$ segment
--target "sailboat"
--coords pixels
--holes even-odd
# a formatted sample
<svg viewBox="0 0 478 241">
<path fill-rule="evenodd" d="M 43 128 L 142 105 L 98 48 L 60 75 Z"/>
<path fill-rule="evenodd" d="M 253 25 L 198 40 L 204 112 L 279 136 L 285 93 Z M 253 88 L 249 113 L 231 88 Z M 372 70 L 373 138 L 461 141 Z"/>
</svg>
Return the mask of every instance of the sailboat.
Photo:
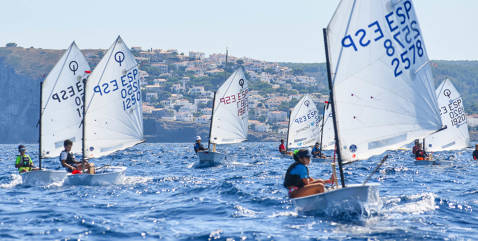
<svg viewBox="0 0 478 241">
<path fill-rule="evenodd" d="M 450 79 L 445 79 L 438 87 L 436 90 L 436 94 L 438 101 L 439 108 L 443 124 L 447 126 L 447 129 L 433 134 L 425 139 L 426 146 L 426 150 L 430 152 L 453 150 L 459 150 L 464 149 L 470 146 L 470 139 L 465 111 L 464 110 L 463 99 L 453 84 Z"/>
<path fill-rule="evenodd" d="M 83 117 L 83 131 L 82 151 L 84 159 L 98 158 L 107 156 L 117 151 L 126 149 L 144 141 L 143 134 L 142 100 L 138 65 L 133 55 L 119 35 L 86 81 L 84 100 L 85 105 Z M 85 174 L 68 175 L 65 183 L 79 185 L 91 185 L 116 184 L 122 181 L 126 168 L 122 166 L 104 166 L 96 168 L 96 174 Z"/>
<path fill-rule="evenodd" d="M 319 118 L 319 114 L 315 104 L 310 95 L 304 95 L 299 101 L 290 113 L 288 129 L 287 142 L 286 149 L 289 150 L 289 148 L 297 148 L 312 147 L 317 142 L 317 138 L 320 134 Z"/>
<path fill-rule="evenodd" d="M 248 128 L 248 95 L 249 91 L 248 86 L 248 82 L 244 74 L 242 67 L 239 67 L 218 89 L 214 94 L 209 136 L 208 151 L 198 152 L 199 162 L 199 166 L 210 166 L 218 164 L 226 158 L 225 154 L 216 151 L 216 144 L 233 144 L 242 142 L 247 140 Z"/>
<path fill-rule="evenodd" d="M 56 182 L 61 182 L 65 179 L 67 172 L 63 170 L 51 170 L 47 169 L 42 166 L 42 159 L 58 157 L 63 149 L 63 141 L 67 139 L 74 141 L 81 141 L 82 137 L 82 127 L 81 129 L 84 86 L 90 68 L 86 59 L 74 41 L 65 52 L 41 84 L 40 93 L 40 110 L 39 133 L 39 170 L 21 174 L 23 184 L 28 185 L 46 185 Z M 74 152 L 81 152 L 81 145 L 75 145 L 72 150 Z"/>
<path fill-rule="evenodd" d="M 293 199 L 299 212 L 309 212 L 348 211 L 347 207 L 356 207 L 362 210 L 363 204 L 377 203 L 379 197 L 377 185 L 368 184 L 368 180 L 378 169 L 388 156 L 387 154 L 366 180 L 361 184 L 347 184 L 343 169 L 344 165 L 360 160 L 367 160 L 371 157 L 382 154 L 386 151 L 397 149 L 415 139 L 423 138 L 441 129 L 442 125 L 437 103 L 430 64 L 412 1 L 376 0 L 371 1 L 341 0 L 327 28 L 323 30 L 332 113 L 337 151 L 341 186 L 316 195 Z"/>
</svg>

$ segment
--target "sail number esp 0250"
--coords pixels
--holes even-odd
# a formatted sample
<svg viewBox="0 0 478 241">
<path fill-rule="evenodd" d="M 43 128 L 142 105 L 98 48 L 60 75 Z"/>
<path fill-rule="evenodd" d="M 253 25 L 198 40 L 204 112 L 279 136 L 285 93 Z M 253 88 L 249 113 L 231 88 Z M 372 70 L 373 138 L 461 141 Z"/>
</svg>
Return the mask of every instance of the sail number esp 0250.
<svg viewBox="0 0 478 241">
<path fill-rule="evenodd" d="M 127 111 L 128 110 L 139 102 L 140 102 L 141 98 L 139 79 L 139 72 L 137 66 L 119 78 L 119 80 L 114 79 L 108 82 L 105 82 L 97 85 L 93 88 L 94 92 L 100 95 L 100 96 L 107 95 L 120 91 L 121 96 L 122 98 L 123 110 Z"/>
<path fill-rule="evenodd" d="M 415 65 L 421 66 L 423 62 L 419 59 L 425 55 L 425 50 L 414 8 L 412 2 L 407 0 L 392 7 L 395 8 L 383 17 L 384 22 L 377 20 L 371 21 L 371 23 L 347 35 L 343 38 L 341 43 L 344 48 L 351 48 L 355 51 L 359 51 L 370 46 L 375 43 L 381 43 L 386 54 L 390 59 L 390 65 L 392 66 L 394 77 L 398 77 Z M 391 36 L 389 39 L 385 36 Z M 390 34 L 385 33 L 390 32 Z"/>
</svg>

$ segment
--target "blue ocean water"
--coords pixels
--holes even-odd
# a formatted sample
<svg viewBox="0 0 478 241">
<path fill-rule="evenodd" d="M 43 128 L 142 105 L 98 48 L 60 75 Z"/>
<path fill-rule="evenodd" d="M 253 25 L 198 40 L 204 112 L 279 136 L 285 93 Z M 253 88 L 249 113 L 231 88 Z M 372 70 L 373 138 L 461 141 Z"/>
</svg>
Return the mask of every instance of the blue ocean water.
<svg viewBox="0 0 478 241">
<path fill-rule="evenodd" d="M 390 158 L 371 181 L 379 183 L 382 206 L 377 213 L 361 217 L 304 216 L 296 212 L 292 202 L 288 200 L 286 191 L 282 186 L 283 176 L 291 160 L 276 153 L 277 143 L 247 143 L 231 146 L 221 146 L 217 149 L 229 154 L 229 160 L 225 164 L 210 168 L 195 168 L 194 164 L 197 160 L 192 149 L 192 144 L 156 144 L 146 143 L 94 161 L 96 165 L 115 164 L 127 166 L 126 178 L 123 184 L 108 186 L 81 186 L 51 185 L 43 187 L 25 187 L 21 185 L 21 178 L 15 171 L 13 164 L 17 145 L 0 145 L 0 240 L 217 240 L 388 240 L 404 239 L 413 240 L 478 240 L 478 163 L 472 160 L 470 151 L 435 153 L 436 159 L 443 161 L 440 165 L 415 165 L 409 153 L 404 151 L 390 152 Z M 361 183 L 381 158 L 377 157 L 367 161 L 356 162 L 345 167 L 348 183 Z M 310 166 L 311 177 L 328 178 L 331 173 L 330 163 L 314 161 Z M 58 166 L 57 159 L 44 161 L 44 166 L 52 168 Z M 36 155 L 37 145 L 27 145 L 30 155 Z"/>
</svg>

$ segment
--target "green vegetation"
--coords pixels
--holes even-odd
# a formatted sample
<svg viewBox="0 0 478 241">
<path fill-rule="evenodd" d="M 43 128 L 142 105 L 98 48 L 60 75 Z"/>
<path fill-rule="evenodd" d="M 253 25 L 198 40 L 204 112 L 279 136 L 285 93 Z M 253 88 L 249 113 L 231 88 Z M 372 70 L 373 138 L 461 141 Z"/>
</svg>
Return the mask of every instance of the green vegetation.
<svg viewBox="0 0 478 241">
<path fill-rule="evenodd" d="M 192 84 L 193 82 L 195 86 L 204 86 L 205 90 L 214 91 L 225 81 L 225 77 L 224 72 L 220 72 L 218 73 L 212 74 L 208 76 L 198 77 L 196 77 L 190 76 Z"/>
<path fill-rule="evenodd" d="M 468 114 L 473 113 L 478 113 L 478 61 L 432 61 L 432 68 L 435 81 L 435 86 L 438 86 L 441 82 L 447 78 L 451 80 L 457 89 L 461 93 L 464 102 L 465 110 Z"/>
</svg>

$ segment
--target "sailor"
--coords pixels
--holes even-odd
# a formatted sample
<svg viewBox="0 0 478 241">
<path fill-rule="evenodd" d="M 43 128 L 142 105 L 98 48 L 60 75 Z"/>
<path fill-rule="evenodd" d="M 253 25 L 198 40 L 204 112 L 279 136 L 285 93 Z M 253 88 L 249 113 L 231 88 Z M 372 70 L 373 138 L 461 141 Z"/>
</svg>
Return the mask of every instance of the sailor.
<svg viewBox="0 0 478 241">
<path fill-rule="evenodd" d="M 19 153 L 20 153 L 16 158 L 15 167 L 18 168 L 19 173 L 29 172 L 30 171 L 35 170 L 39 170 L 33 166 L 33 162 L 28 154 L 24 153 L 26 152 L 26 149 L 24 145 L 19 145 L 18 148 Z"/>
<path fill-rule="evenodd" d="M 412 154 L 415 155 L 416 155 L 416 153 L 418 149 L 419 144 L 419 140 L 417 138 L 415 141 L 415 144 L 412 150 Z"/>
<path fill-rule="evenodd" d="M 71 150 L 73 143 L 71 140 L 68 139 L 64 141 L 64 150 L 62 151 L 60 155 L 60 159 L 61 165 L 65 168 L 67 172 L 71 172 L 75 174 L 78 173 L 82 173 L 86 168 L 90 174 L 94 174 L 94 164 L 92 163 L 88 163 L 85 159 L 84 163 L 77 161 L 76 160 L 74 155 L 71 151 Z"/>
<path fill-rule="evenodd" d="M 284 181 L 284 185 L 289 191 L 289 197 L 292 198 L 302 197 L 324 192 L 325 190 L 324 184 L 333 183 L 334 178 L 333 176 L 328 180 L 314 179 L 309 176 L 308 166 L 310 162 L 311 155 L 310 151 L 306 149 L 303 149 L 293 153 L 295 162 L 289 167 L 286 173 Z"/>
<path fill-rule="evenodd" d="M 478 160 L 478 144 L 475 145 L 475 150 L 473 152 L 473 158 L 474 160 Z"/>
<path fill-rule="evenodd" d="M 202 140 L 200 136 L 197 136 L 196 138 L 196 142 L 194 146 L 195 153 L 202 151 L 208 150 L 208 149 L 204 147 L 201 143 L 201 139 Z"/>
<path fill-rule="evenodd" d="M 320 146 L 318 142 L 316 142 L 312 150 L 312 154 L 314 158 L 321 158 L 322 156 L 321 149 L 320 151 Z"/>
<path fill-rule="evenodd" d="M 282 154 L 286 154 L 287 152 L 286 148 L 284 144 L 284 139 L 281 139 L 281 144 L 279 146 L 279 152 Z"/>
<path fill-rule="evenodd" d="M 422 144 L 418 144 L 417 149 L 415 153 L 415 159 L 418 160 L 425 160 L 429 159 L 429 155 L 422 149 Z"/>
</svg>

